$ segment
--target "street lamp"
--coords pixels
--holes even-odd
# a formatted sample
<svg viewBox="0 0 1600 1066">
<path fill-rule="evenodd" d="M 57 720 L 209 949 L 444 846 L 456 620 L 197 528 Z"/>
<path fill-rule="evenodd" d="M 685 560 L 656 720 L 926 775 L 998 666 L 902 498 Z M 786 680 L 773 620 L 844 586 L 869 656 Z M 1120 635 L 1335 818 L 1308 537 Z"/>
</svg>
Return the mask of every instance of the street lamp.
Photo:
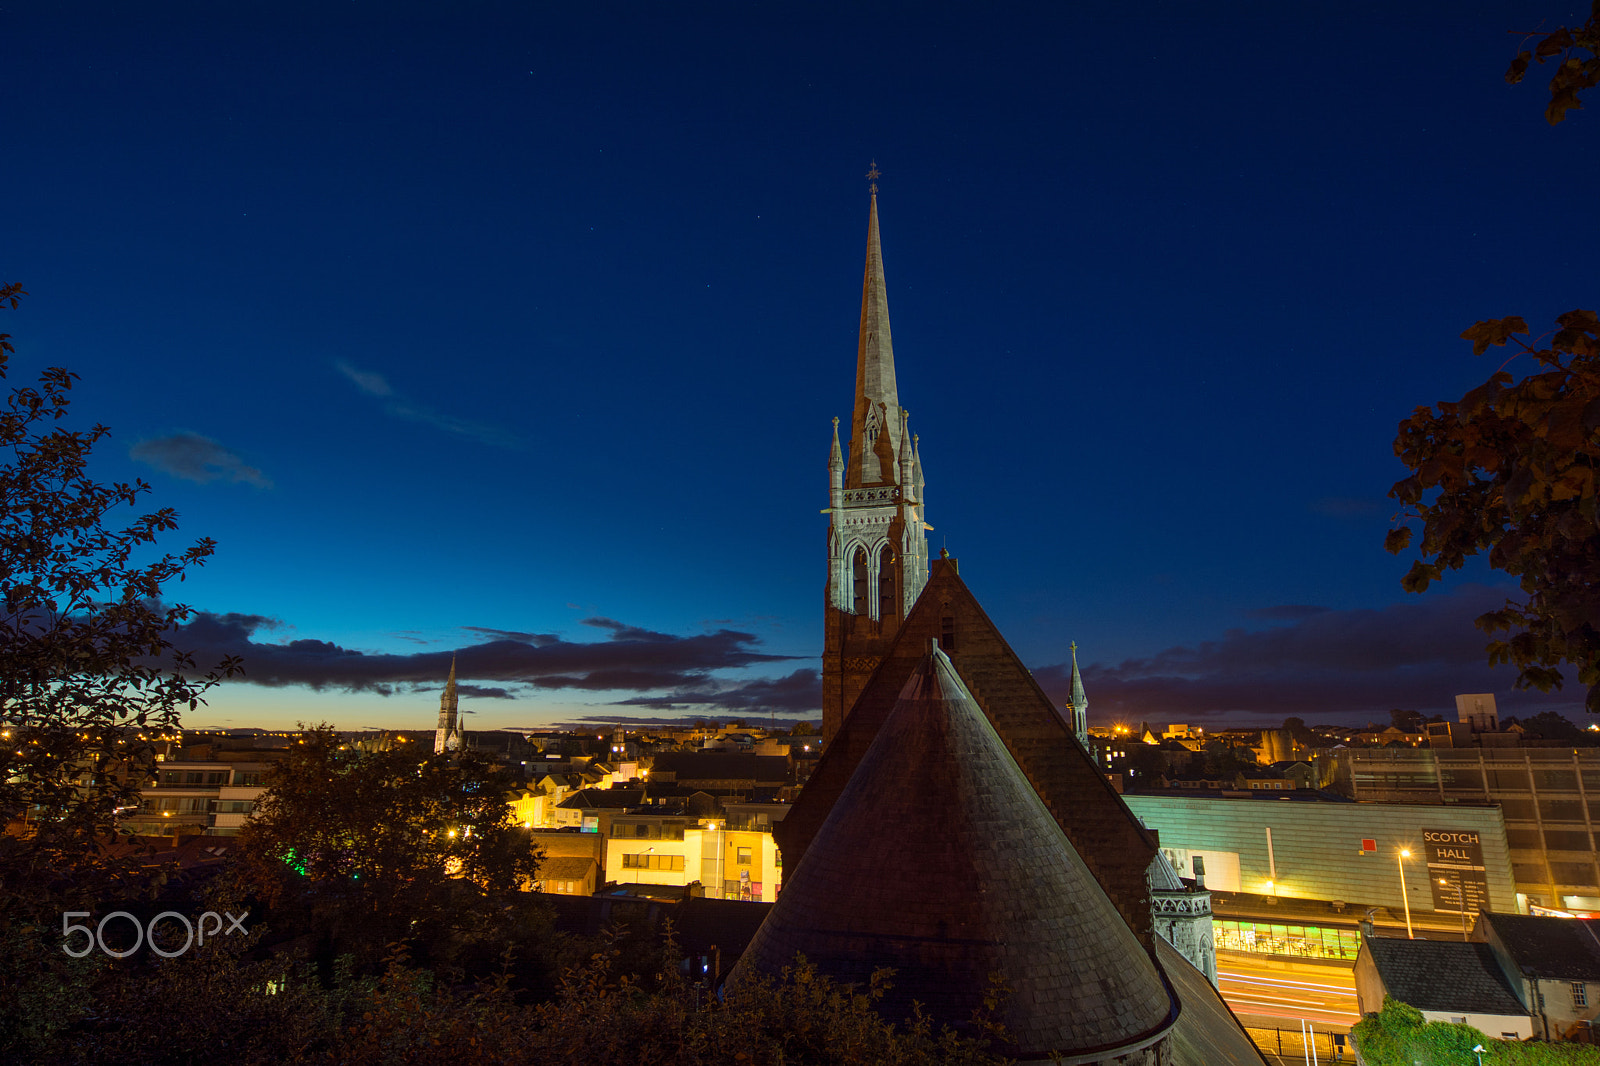
<svg viewBox="0 0 1600 1066">
<path fill-rule="evenodd" d="M 1477 1066 L 1482 1066 L 1482 1053 L 1486 1050 L 1480 1043 L 1471 1050 L 1477 1055 Z"/>
<path fill-rule="evenodd" d="M 1408 849 L 1402 849 L 1398 852 L 1397 865 L 1399 870 L 1401 887 L 1406 921 L 1408 939 L 1414 938 L 1405 879 L 1403 861 L 1411 856 Z"/>
</svg>

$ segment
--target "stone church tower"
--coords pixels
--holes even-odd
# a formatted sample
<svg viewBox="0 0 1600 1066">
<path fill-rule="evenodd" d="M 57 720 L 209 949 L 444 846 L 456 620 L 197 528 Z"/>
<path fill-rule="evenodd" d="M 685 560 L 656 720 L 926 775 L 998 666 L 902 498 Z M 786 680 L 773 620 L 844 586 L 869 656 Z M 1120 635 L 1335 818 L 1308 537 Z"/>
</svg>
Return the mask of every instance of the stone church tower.
<svg viewBox="0 0 1600 1066">
<path fill-rule="evenodd" d="M 835 420 L 829 467 L 830 491 L 823 673 L 823 742 L 831 741 L 928 580 L 928 552 L 923 497 L 924 480 L 916 439 L 908 430 L 909 413 L 899 406 L 874 182 L 872 192 L 858 344 L 854 406 L 847 462 Z"/>
<path fill-rule="evenodd" d="M 1204 886 L 1203 874 L 1198 872 L 1194 880 L 1186 880 L 1179 875 L 1164 851 L 1159 851 L 1150 865 L 1147 875 L 1150 889 L 1153 924 L 1156 933 L 1169 943 L 1215 986 L 1218 982 L 1213 930 L 1211 893 Z"/>
<path fill-rule="evenodd" d="M 434 750 L 436 754 L 448 751 L 457 751 L 462 747 L 464 739 L 458 716 L 458 698 L 456 676 L 456 664 L 453 656 L 448 678 L 441 699 L 441 703 Z"/>
</svg>

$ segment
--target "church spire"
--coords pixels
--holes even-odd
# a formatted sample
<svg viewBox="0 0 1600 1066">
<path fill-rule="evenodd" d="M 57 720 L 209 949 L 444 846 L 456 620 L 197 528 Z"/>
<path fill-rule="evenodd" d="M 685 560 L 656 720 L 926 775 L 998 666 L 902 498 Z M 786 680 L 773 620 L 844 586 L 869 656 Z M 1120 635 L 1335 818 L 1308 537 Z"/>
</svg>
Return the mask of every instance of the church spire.
<svg viewBox="0 0 1600 1066">
<path fill-rule="evenodd" d="M 830 511 L 837 510 L 842 506 L 843 498 L 844 471 L 845 467 L 838 433 L 839 417 L 832 418 L 833 433 L 829 463 L 830 493 Z"/>
<path fill-rule="evenodd" d="M 439 719 L 436 734 L 435 753 L 458 749 L 462 744 L 463 737 L 459 726 L 458 711 L 458 698 L 456 676 L 456 659 L 453 654 L 449 674 L 441 699 Z"/>
<path fill-rule="evenodd" d="M 1072 660 L 1070 703 L 1072 711 L 1073 730 L 1082 746 L 1087 750 L 1088 746 L 1087 717 L 1087 708 L 1088 704 L 1076 656 L 1077 643 L 1072 642 L 1070 647 Z"/>
<path fill-rule="evenodd" d="M 852 488 L 896 482 L 902 418 L 899 406 L 879 228 L 875 180 L 878 174 L 875 164 L 867 175 L 874 180 L 870 204 L 868 242 L 863 282 L 854 409 L 847 485 Z"/>
<path fill-rule="evenodd" d="M 855 395 L 848 447 L 841 450 L 836 418 L 829 462 L 829 526 L 823 667 L 824 740 L 830 739 L 929 579 L 926 525 L 921 499 L 922 471 L 898 397 L 876 202 L 878 172 L 875 164 L 867 175 L 872 184 L 855 382 Z"/>
</svg>

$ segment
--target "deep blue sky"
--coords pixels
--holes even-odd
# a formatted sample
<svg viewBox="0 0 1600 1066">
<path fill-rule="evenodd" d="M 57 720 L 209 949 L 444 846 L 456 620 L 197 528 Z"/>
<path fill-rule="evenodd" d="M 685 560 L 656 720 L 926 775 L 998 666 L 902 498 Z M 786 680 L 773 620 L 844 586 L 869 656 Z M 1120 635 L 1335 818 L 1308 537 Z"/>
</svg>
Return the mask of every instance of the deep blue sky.
<svg viewBox="0 0 1600 1066">
<path fill-rule="evenodd" d="M 96 473 L 148 479 L 190 536 L 216 537 L 219 553 L 177 596 L 207 613 L 188 636 L 203 652 L 242 651 L 251 681 L 218 689 L 192 725 L 428 726 L 450 652 L 461 650 L 474 728 L 625 714 L 803 712 L 817 707 L 829 418 L 849 417 L 870 160 L 882 168 L 881 223 L 902 401 L 922 438 L 930 519 L 981 602 L 1049 688 L 1075 639 L 1088 681 L 1092 718 L 1365 720 L 1395 706 L 1443 709 L 1456 691 L 1500 691 L 1503 712 L 1543 707 L 1485 668 L 1471 618 L 1501 595 L 1487 569 L 1420 598 L 1399 591 L 1407 561 L 1384 554 L 1396 422 L 1418 404 L 1457 397 L 1499 365 L 1456 338 L 1473 320 L 1519 313 L 1535 324 L 1598 299 L 1591 227 L 1600 138 L 1591 106 L 1548 128 L 1541 68 L 1517 89 L 1501 81 L 1520 31 L 1582 21 L 1577 3 L 1315 3 L 1218 5 L 394 4 L 320 3 L 4 3 L 7 66 L 0 271 L 31 294 L 1 327 L 16 335 L 13 383 L 55 364 L 81 373 L 77 410 L 114 428 Z"/>
</svg>

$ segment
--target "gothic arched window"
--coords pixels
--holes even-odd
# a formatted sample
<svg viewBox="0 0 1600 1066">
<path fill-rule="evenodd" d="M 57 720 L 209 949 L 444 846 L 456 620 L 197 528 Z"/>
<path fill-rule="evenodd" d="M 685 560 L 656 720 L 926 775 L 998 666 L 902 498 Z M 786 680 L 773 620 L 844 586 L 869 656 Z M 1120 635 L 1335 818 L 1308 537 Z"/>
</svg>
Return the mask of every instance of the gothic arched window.
<svg viewBox="0 0 1600 1066">
<path fill-rule="evenodd" d="M 881 551 L 879 567 L 879 618 L 886 621 L 897 617 L 896 584 L 897 586 L 893 550 L 886 545 Z"/>
<path fill-rule="evenodd" d="M 868 611 L 868 579 L 867 556 L 864 548 L 858 548 L 855 553 L 853 561 L 853 573 L 854 595 L 853 613 L 859 616 L 866 615 Z"/>
</svg>

